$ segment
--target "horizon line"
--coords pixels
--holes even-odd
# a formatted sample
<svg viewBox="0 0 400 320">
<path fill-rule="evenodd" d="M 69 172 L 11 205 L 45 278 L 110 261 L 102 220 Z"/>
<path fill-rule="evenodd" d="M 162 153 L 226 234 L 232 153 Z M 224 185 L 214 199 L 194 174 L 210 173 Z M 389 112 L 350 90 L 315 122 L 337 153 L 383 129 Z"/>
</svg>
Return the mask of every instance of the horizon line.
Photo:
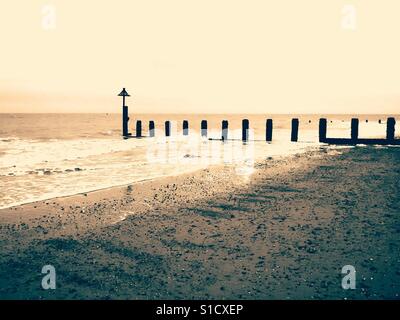
<svg viewBox="0 0 400 320">
<path fill-rule="evenodd" d="M 223 113 L 199 113 L 189 112 L 185 113 L 183 112 L 179 113 L 169 112 L 157 112 L 159 113 L 151 112 L 140 112 L 136 113 L 130 112 L 130 114 L 151 115 L 247 115 L 245 114 L 252 115 L 383 115 L 381 116 L 388 115 L 393 115 L 400 116 L 400 113 L 300 113 L 296 112 L 292 113 L 250 113 L 252 112 L 246 113 L 237 112 Z M 0 114 L 116 114 L 120 115 L 123 112 L 1 112 L 0 110 Z"/>
</svg>

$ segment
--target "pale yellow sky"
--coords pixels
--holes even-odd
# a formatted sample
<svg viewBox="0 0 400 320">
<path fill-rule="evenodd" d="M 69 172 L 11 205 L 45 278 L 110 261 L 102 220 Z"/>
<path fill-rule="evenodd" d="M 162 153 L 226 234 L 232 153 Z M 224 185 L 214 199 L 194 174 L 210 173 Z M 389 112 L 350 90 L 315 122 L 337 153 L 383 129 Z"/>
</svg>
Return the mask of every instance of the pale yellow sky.
<svg viewBox="0 0 400 320">
<path fill-rule="evenodd" d="M 143 113 L 169 112 L 176 113 L 400 113 L 400 0 L 139 0 L 28 0 L 2 0 L 0 7 L 0 112 L 120 112 L 120 99 L 116 96 L 124 86 L 132 96 L 127 102 L 132 111 Z M 52 5 L 55 10 L 55 26 L 48 11 L 44 5 Z M 353 5 L 355 9 L 355 21 L 345 9 L 344 5 Z"/>
</svg>

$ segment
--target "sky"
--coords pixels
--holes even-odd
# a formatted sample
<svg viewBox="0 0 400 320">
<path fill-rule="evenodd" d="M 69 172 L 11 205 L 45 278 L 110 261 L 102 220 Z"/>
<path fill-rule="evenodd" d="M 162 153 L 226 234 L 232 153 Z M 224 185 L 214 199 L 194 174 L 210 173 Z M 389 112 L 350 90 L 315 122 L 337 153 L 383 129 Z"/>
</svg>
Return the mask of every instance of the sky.
<svg viewBox="0 0 400 320">
<path fill-rule="evenodd" d="M 0 0 L 0 112 L 121 112 L 121 100 L 117 95 L 124 86 L 132 96 L 126 101 L 131 110 L 140 113 L 390 113 L 400 113 L 400 0 L 139 0 L 51 0 Z"/>
</svg>

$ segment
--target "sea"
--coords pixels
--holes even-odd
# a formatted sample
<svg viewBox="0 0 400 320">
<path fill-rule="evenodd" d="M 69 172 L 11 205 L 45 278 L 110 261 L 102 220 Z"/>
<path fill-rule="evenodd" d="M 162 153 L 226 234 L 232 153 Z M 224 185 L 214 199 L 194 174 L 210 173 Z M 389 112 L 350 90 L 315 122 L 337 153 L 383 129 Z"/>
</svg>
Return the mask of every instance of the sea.
<svg viewBox="0 0 400 320">
<path fill-rule="evenodd" d="M 227 114 L 223 115 L 211 114 L 130 114 L 129 129 L 133 137 L 125 140 L 121 135 L 122 127 L 122 114 L 12 114 L 0 113 L 0 209 L 37 201 L 83 193 L 110 187 L 124 185 L 165 176 L 174 176 L 214 165 L 234 166 L 238 175 L 251 175 L 255 163 L 260 160 L 268 160 L 313 150 L 322 147 L 318 142 L 318 119 L 324 117 L 328 119 L 328 137 L 350 137 L 350 123 L 352 116 L 360 119 L 359 137 L 385 137 L 387 115 L 253 115 Z M 298 142 L 290 142 L 291 118 L 299 118 L 299 127 Z M 242 134 L 241 128 L 243 119 L 248 119 L 250 124 L 249 141 L 245 143 L 241 142 Z M 266 121 L 269 118 L 273 119 L 273 141 L 267 143 L 265 139 Z M 221 120 L 229 120 L 228 140 L 221 141 Z M 203 119 L 208 121 L 207 137 L 201 137 L 200 123 Z M 136 134 L 135 128 L 138 120 L 142 122 L 142 138 L 134 138 Z M 155 137 L 149 137 L 148 125 L 150 120 L 155 121 Z M 165 138 L 165 121 L 172 121 L 171 136 Z M 186 119 L 189 123 L 188 135 L 183 134 L 182 123 Z M 400 128 L 397 123 L 396 128 L 397 134 Z"/>
</svg>

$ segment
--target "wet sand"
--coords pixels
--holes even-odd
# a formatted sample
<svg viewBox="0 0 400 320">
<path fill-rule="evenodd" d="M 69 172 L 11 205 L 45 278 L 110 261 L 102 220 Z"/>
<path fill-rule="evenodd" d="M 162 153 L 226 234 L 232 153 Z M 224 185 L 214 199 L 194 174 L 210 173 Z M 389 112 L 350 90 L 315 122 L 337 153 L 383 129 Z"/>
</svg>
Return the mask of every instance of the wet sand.
<svg viewBox="0 0 400 320">
<path fill-rule="evenodd" d="M 281 159 L 268 159 L 257 165 L 252 177 L 238 176 L 232 167 L 215 167 L 184 175 L 165 178 L 63 198 L 54 199 L 0 210 L 0 299 L 323 299 L 400 299 L 400 148 L 385 148 L 363 147 L 336 150 L 323 147 L 318 151 Z M 357 289 L 344 291 L 341 286 L 341 267 L 352 264 L 357 270 Z M 52 264 L 57 271 L 57 290 L 46 290 L 41 289 L 42 266 Z"/>
</svg>

